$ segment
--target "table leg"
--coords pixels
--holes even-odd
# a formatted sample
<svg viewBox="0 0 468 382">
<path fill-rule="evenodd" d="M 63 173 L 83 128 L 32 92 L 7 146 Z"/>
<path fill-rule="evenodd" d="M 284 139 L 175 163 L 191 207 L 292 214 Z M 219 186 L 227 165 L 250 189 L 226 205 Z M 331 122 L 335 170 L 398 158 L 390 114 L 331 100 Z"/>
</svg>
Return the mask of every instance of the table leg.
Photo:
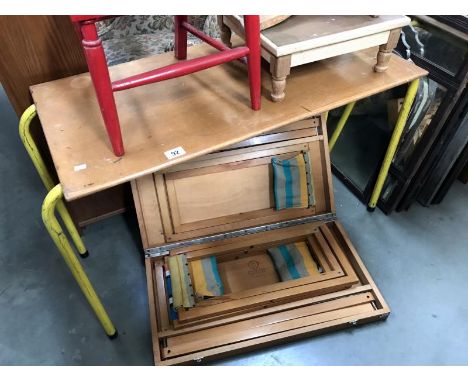
<svg viewBox="0 0 468 382">
<path fill-rule="evenodd" d="M 50 175 L 31 134 L 30 127 L 31 122 L 37 114 L 35 105 L 32 105 L 25 110 L 20 119 L 19 126 L 19 135 L 39 175 L 47 190 L 50 191 L 55 185 Z M 85 259 L 89 254 L 71 217 L 63 201 L 61 199 L 57 205 L 57 210 L 61 217 L 63 222 L 67 229 L 81 257 Z"/>
<path fill-rule="evenodd" d="M 81 289 L 96 315 L 109 338 L 115 338 L 118 334 L 99 298 L 74 252 L 58 221 L 55 216 L 54 212 L 58 201 L 60 201 L 63 195 L 62 186 L 58 184 L 50 190 L 43 202 L 42 209 L 42 217 L 44 224 L 58 249 Z"/>
<path fill-rule="evenodd" d="M 380 45 L 378 54 L 377 55 L 377 62 L 374 68 L 374 72 L 383 72 L 387 70 L 389 65 L 390 57 L 391 59 L 393 49 L 396 47 L 400 38 L 401 28 L 391 30 L 389 36 L 388 40 L 386 44 Z"/>
<path fill-rule="evenodd" d="M 402 134 L 408 118 L 409 113 L 418 89 L 419 79 L 415 79 L 410 84 L 407 91 L 394 129 L 382 164 L 380 170 L 376 183 L 367 208 L 370 212 L 374 211 L 383 188 L 391 164 L 397 148 Z"/>
<path fill-rule="evenodd" d="M 333 149 L 350 115 L 354 107 L 356 102 L 352 102 L 348 104 L 347 104 L 344 111 L 339 120 L 337 126 L 334 131 L 329 141 L 329 151 L 331 152 Z"/>
<path fill-rule="evenodd" d="M 271 97 L 274 102 L 281 102 L 285 98 L 286 78 L 290 74 L 291 60 L 291 55 L 278 57 L 274 57 L 273 55 L 270 55 L 270 72 L 272 76 L 272 88 Z"/>
</svg>

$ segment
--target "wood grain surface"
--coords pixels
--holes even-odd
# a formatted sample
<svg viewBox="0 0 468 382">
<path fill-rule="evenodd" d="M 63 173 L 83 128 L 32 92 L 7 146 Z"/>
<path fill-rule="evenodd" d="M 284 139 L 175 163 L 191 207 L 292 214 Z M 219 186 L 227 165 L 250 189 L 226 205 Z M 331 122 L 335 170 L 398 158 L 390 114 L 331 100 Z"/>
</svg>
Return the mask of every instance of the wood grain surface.
<svg viewBox="0 0 468 382">
<path fill-rule="evenodd" d="M 301 120 L 400 85 L 427 74 L 424 70 L 395 56 L 386 73 L 373 73 L 376 50 L 370 50 L 342 56 L 292 69 L 288 85 L 288 97 L 279 105 L 262 96 L 262 109 L 256 112 L 250 109 L 247 75 L 245 67 L 235 62 L 172 80 L 120 92 L 115 95 L 127 154 L 119 159 L 112 154 L 90 78 L 88 73 L 30 87 L 52 156 L 67 200 L 76 199 L 223 148 L 293 122 Z M 173 53 L 168 53 L 111 67 L 111 76 L 113 80 L 174 62 Z M 213 49 L 204 45 L 189 48 L 189 57 L 195 57 L 210 53 Z M 186 154 L 169 160 L 163 152 L 182 146 Z M 262 73 L 264 95 L 271 93 L 268 73 Z"/>
</svg>

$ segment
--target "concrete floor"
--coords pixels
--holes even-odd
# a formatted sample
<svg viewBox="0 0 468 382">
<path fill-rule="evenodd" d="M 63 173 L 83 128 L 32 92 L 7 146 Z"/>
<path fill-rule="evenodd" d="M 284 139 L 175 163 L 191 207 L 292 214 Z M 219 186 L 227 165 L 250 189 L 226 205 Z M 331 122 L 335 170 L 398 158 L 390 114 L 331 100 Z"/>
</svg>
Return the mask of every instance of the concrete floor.
<svg viewBox="0 0 468 382">
<path fill-rule="evenodd" d="M 136 221 L 134 215 L 119 216 L 88 226 L 83 237 L 92 255 L 82 262 L 120 333 L 118 339 L 111 341 L 107 339 L 42 224 L 40 210 L 45 191 L 18 137 L 16 116 L 2 92 L 0 96 L 0 297 L 0 365 L 152 365 L 152 352 L 145 280 Z M 443 203 L 430 209 L 415 205 L 409 212 L 386 216 L 377 210 L 371 215 L 336 178 L 334 184 L 338 216 L 393 311 L 387 321 L 333 333 L 218 361 L 219 365 L 468 365 L 468 187 L 456 182 Z"/>
</svg>

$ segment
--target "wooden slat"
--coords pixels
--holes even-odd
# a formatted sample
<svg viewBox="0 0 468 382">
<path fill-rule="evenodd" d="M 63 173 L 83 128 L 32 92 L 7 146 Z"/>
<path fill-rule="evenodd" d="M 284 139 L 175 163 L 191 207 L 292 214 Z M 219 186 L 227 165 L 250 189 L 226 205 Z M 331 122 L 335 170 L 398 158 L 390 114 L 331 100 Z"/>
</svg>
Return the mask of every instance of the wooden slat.
<svg viewBox="0 0 468 382">
<path fill-rule="evenodd" d="M 168 300 L 165 288 L 165 283 L 164 281 L 165 277 L 162 262 L 155 264 L 154 269 L 154 275 L 156 290 L 156 294 L 158 305 L 158 313 L 160 328 L 162 333 L 170 329 L 169 317 L 168 304 Z"/>
<path fill-rule="evenodd" d="M 317 135 L 317 129 L 306 128 L 306 129 L 282 132 L 276 132 L 281 129 L 279 129 L 270 134 L 263 134 L 231 146 L 230 145 L 229 149 L 234 149 L 246 147 L 253 147 L 259 145 L 276 142 L 286 141 L 287 140 L 304 138 L 309 137 L 312 135 Z"/>
<path fill-rule="evenodd" d="M 213 305 L 200 308 L 195 307 L 187 311 L 183 311 L 179 312 L 179 319 L 182 323 L 184 321 L 197 320 L 209 317 L 214 317 L 221 314 L 228 314 L 239 310 L 243 311 L 256 308 L 260 306 L 264 307 L 283 302 L 296 300 L 301 298 L 312 297 L 321 294 L 333 292 L 350 287 L 355 282 L 354 278 L 347 276 L 339 278 L 326 280 L 319 282 L 281 290 L 274 292 L 261 294 L 227 302 L 220 304 Z"/>
<path fill-rule="evenodd" d="M 161 361 L 161 352 L 159 344 L 159 340 L 158 336 L 159 330 L 158 326 L 157 301 L 155 297 L 155 284 L 153 274 L 154 261 L 147 258 L 145 261 L 145 267 L 147 283 L 148 298 L 148 302 L 150 314 L 150 319 L 152 338 L 154 360 L 156 365 Z"/>
<path fill-rule="evenodd" d="M 217 152 L 205 155 L 197 160 L 186 162 L 168 169 L 167 174 L 172 177 L 184 177 L 191 174 L 190 170 L 224 164 L 230 164 L 234 165 L 237 162 L 246 161 L 252 159 L 267 157 L 272 156 L 277 156 L 307 149 L 307 144 L 314 141 L 321 140 L 320 137 L 312 137 L 308 136 L 303 138 L 257 146 L 251 146 L 244 148 Z M 184 172 L 186 170 L 190 171 Z"/>
<path fill-rule="evenodd" d="M 328 197 L 326 200 L 328 204 L 327 207 L 328 210 L 335 211 L 334 192 L 332 181 L 331 165 L 331 161 L 329 153 L 328 137 L 328 133 L 327 126 L 324 114 L 320 114 L 320 124 L 322 129 L 323 139 L 323 148 L 322 146 L 323 152 L 327 154 L 323 156 L 324 166 L 324 171 L 326 172 L 326 176 L 324 176 L 325 182 L 325 192 Z"/>
<path fill-rule="evenodd" d="M 143 248 L 148 248 L 149 244 L 147 235 L 146 230 L 146 225 L 143 217 L 143 213 L 141 205 L 140 197 L 138 193 L 138 186 L 137 181 L 133 180 L 131 183 L 132 195 L 133 195 L 135 210 L 136 211 L 139 228 L 142 241 Z"/>
<path fill-rule="evenodd" d="M 204 321 L 202 320 L 198 321 L 196 325 L 192 324 L 181 324 L 176 319 L 173 323 L 174 325 L 174 329 L 158 334 L 159 338 L 164 338 L 198 331 L 204 329 L 245 320 L 266 315 L 272 313 L 276 313 L 308 305 L 316 304 L 365 292 L 369 292 L 373 291 L 369 285 L 362 286 L 354 286 L 348 289 L 323 295 L 300 300 L 287 303 L 236 315 L 215 320 Z"/>
<path fill-rule="evenodd" d="M 255 234 L 199 244 L 185 247 L 176 248 L 171 251 L 171 254 L 187 253 L 187 258 L 200 258 L 208 256 L 212 254 L 223 254 L 232 252 L 244 248 L 252 246 L 260 246 L 267 243 L 273 246 L 283 241 L 287 241 L 293 238 L 302 238 L 315 232 L 318 231 L 318 227 L 324 222 L 312 222 L 314 223 L 303 224 L 270 231 L 262 232 Z"/>
<path fill-rule="evenodd" d="M 261 111 L 251 111 L 246 67 L 237 62 L 222 65 L 190 75 L 117 93 L 115 97 L 127 155 L 117 159 L 112 153 L 90 78 L 88 73 L 30 87 L 58 174 L 66 200 L 73 200 L 201 156 L 286 125 L 406 83 L 416 78 L 426 75 L 425 71 L 395 55 L 386 73 L 374 73 L 373 67 L 377 50 L 371 49 L 293 68 L 288 80 L 288 95 L 280 105 L 263 96 Z M 172 52 L 113 66 L 110 70 L 112 81 L 176 62 Z M 203 44 L 189 48 L 189 57 L 201 56 L 212 53 L 213 49 Z M 187 154 L 170 160 L 165 156 L 164 152 L 182 145 Z M 268 94 L 271 84 L 269 73 L 262 74 L 264 93 Z M 84 164 L 87 169 L 75 171 L 76 166 Z"/>
<path fill-rule="evenodd" d="M 307 238 L 307 241 L 310 252 L 314 254 L 314 255 L 317 259 L 324 272 L 329 272 L 334 270 L 337 271 L 341 271 L 341 268 L 337 268 L 333 267 L 332 262 L 325 255 L 324 257 L 324 253 L 312 235 Z"/>
<path fill-rule="evenodd" d="M 157 365 L 169 365 L 198 363 L 205 361 L 237 354 L 247 351 L 292 341 L 297 339 L 310 337 L 328 332 L 350 327 L 356 322 L 359 325 L 382 319 L 382 309 L 377 310 L 345 317 L 321 323 L 298 328 L 262 337 L 217 347 L 178 357 L 176 357 L 159 362 Z"/>
<path fill-rule="evenodd" d="M 339 245 L 334 236 L 325 223 L 319 228 L 319 232 L 315 235 L 318 237 L 320 236 L 320 232 L 323 233 L 326 240 L 333 251 L 336 257 L 340 263 L 343 270 L 347 275 L 354 274 L 352 275 L 357 276 L 353 268 L 349 262 L 343 248 Z M 343 263 L 342 259 L 347 259 Z"/>
<path fill-rule="evenodd" d="M 220 333 L 218 337 L 211 338 L 207 337 L 199 337 L 199 340 L 193 343 L 189 342 L 184 342 L 178 345 L 168 348 L 163 349 L 163 353 L 164 357 L 171 357 L 198 351 L 217 346 L 226 344 L 239 342 L 269 335 L 298 328 L 309 326 L 350 316 L 373 312 L 375 310 L 370 303 L 366 303 L 333 311 L 315 314 L 310 316 L 301 317 L 246 330 L 234 333 L 224 332 L 225 334 Z"/>
<path fill-rule="evenodd" d="M 336 222 L 329 224 L 328 226 L 338 241 L 342 243 L 347 252 L 347 256 L 349 260 L 359 276 L 362 283 L 370 285 L 373 289 L 373 293 L 375 294 L 378 305 L 384 312 L 384 314 L 390 314 L 390 308 L 381 294 L 375 283 L 360 257 L 357 252 L 348 235 L 340 222 L 336 220 Z"/>
<path fill-rule="evenodd" d="M 148 248 L 151 243 L 160 243 L 165 241 L 158 201 L 154 181 L 152 176 L 141 177 L 138 181 L 132 181 L 132 190 L 134 197 L 135 206 L 144 248 Z"/>
<path fill-rule="evenodd" d="M 247 329 L 253 329 L 281 322 L 325 312 L 337 310 L 343 308 L 372 302 L 374 299 L 371 293 L 363 293 L 312 305 L 308 305 L 266 315 L 260 317 L 229 324 L 221 325 L 203 330 L 191 331 L 193 332 L 168 337 L 167 344 L 168 348 L 186 343 L 196 342 L 203 338 L 215 339 L 217 341 L 221 337 L 227 333 L 232 336 Z M 220 342 L 217 346 L 224 343 Z"/>
<path fill-rule="evenodd" d="M 314 234 L 313 239 L 309 241 L 312 245 L 314 249 L 318 250 L 320 252 L 324 253 L 325 257 L 329 262 L 332 269 L 342 270 L 341 266 L 339 262 L 335 256 L 333 256 L 333 252 L 321 233 L 320 228 L 317 233 Z"/>
<path fill-rule="evenodd" d="M 271 293 L 277 291 L 282 291 L 287 289 L 291 289 L 291 294 L 294 293 L 292 288 L 319 283 L 327 280 L 331 280 L 343 276 L 333 271 L 326 274 L 318 274 L 298 279 L 279 282 L 269 285 L 264 285 L 260 287 L 248 289 L 241 291 L 227 294 L 200 302 L 196 307 L 191 309 L 192 310 L 199 308 L 224 304 L 241 299 L 257 296 L 262 294 Z M 185 311 L 181 314 L 185 317 Z"/>
<path fill-rule="evenodd" d="M 173 232 L 172 221 L 171 222 L 170 212 L 164 180 L 163 175 L 159 174 L 154 174 L 154 181 L 156 189 L 157 195 L 163 227 L 166 240 Z M 150 246 L 155 246 L 160 245 L 161 242 L 157 242 L 155 243 L 151 243 Z M 148 227 L 145 229 L 153 229 L 152 227 Z M 153 177 L 153 175 L 149 175 L 149 177 Z"/>
<path fill-rule="evenodd" d="M 328 187 L 324 186 L 329 182 L 326 178 L 327 173 L 323 156 L 328 156 L 329 154 L 323 150 L 323 143 L 318 141 L 314 142 L 310 142 L 308 149 L 312 170 L 312 177 L 315 199 L 315 203 L 316 213 L 335 212 L 329 209 L 329 204 L 327 200 L 331 197 L 328 191 Z"/>
</svg>

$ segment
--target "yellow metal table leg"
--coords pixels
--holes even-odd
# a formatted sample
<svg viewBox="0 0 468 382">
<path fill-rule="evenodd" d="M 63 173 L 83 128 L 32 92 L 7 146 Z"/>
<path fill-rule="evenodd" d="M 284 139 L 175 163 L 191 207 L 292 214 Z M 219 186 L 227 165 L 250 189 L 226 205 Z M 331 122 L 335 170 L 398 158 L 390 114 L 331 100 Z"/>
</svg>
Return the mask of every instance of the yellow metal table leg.
<svg viewBox="0 0 468 382">
<path fill-rule="evenodd" d="M 387 175 L 398 145 L 409 115 L 410 110 L 418 89 L 419 79 L 416 79 L 411 82 L 409 86 L 394 129 L 383 162 L 368 205 L 368 210 L 373 211 L 376 206 L 383 188 Z"/>
<path fill-rule="evenodd" d="M 59 223 L 54 213 L 56 205 L 61 199 L 63 195 L 62 186 L 58 184 L 50 190 L 43 202 L 42 209 L 42 219 L 49 233 L 73 275 L 104 329 L 106 333 L 111 339 L 117 337 L 117 332 L 100 300 L 72 248 Z"/>
<path fill-rule="evenodd" d="M 331 152 L 333 149 L 351 113 L 354 107 L 356 102 L 352 102 L 347 105 L 346 105 L 345 109 L 338 122 L 337 126 L 334 131 L 329 141 L 329 151 Z"/>
<path fill-rule="evenodd" d="M 22 141 L 37 171 L 47 190 L 50 191 L 55 185 L 48 171 L 30 132 L 30 123 L 37 114 L 35 105 L 32 105 L 27 108 L 20 118 L 19 127 L 19 133 Z M 63 222 L 67 229 L 81 257 L 88 257 L 88 252 L 70 215 L 62 199 L 57 204 L 57 210 L 61 217 Z"/>
</svg>

